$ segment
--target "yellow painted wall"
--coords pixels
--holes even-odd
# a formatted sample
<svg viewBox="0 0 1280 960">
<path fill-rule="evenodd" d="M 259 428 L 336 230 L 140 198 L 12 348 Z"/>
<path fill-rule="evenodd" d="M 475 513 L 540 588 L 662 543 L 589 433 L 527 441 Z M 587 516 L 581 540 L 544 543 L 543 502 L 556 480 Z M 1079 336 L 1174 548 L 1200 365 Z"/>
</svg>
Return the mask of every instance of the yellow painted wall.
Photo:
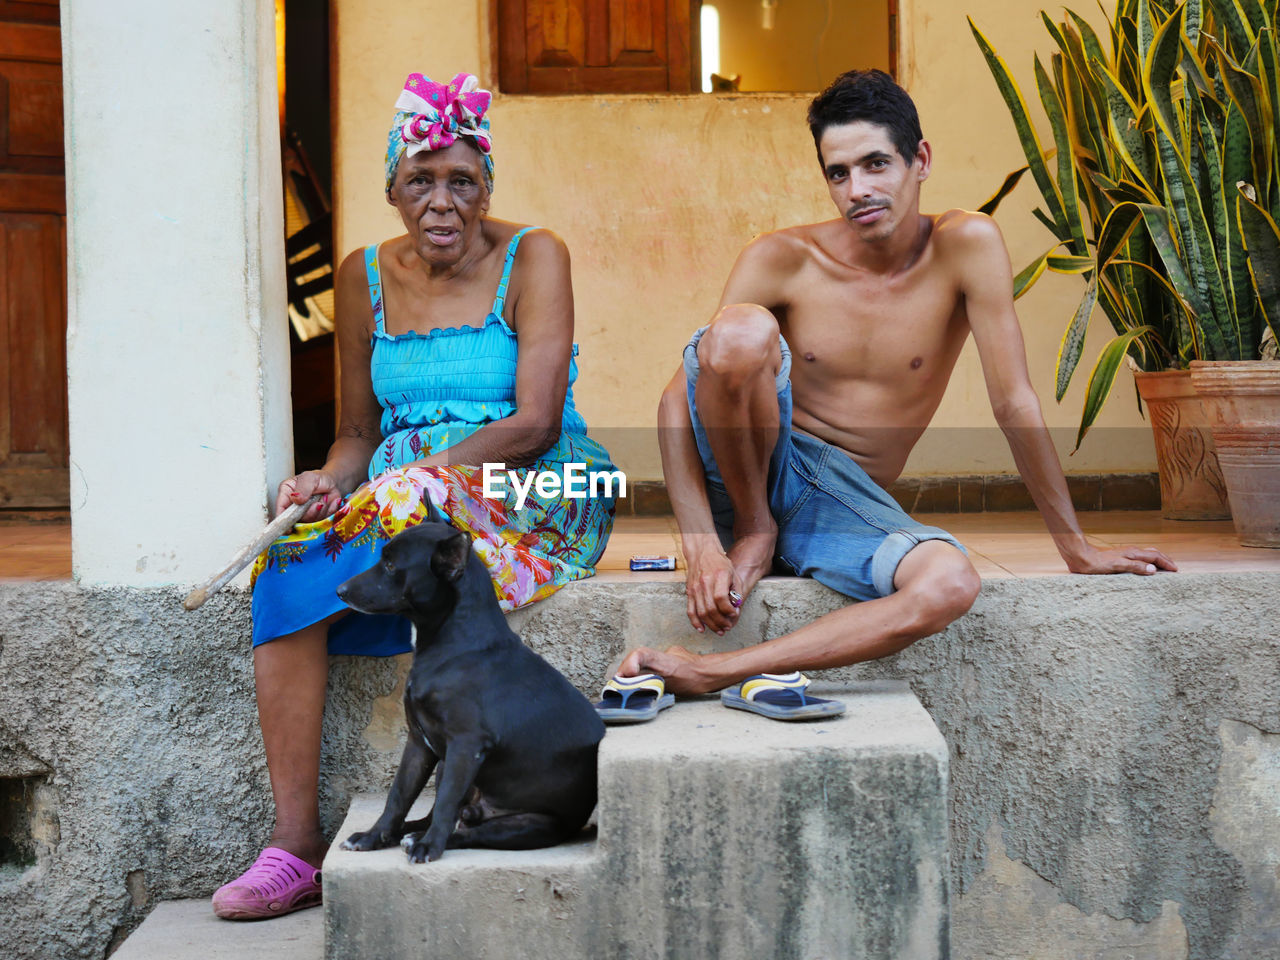
<svg viewBox="0 0 1280 960">
<path fill-rule="evenodd" d="M 755 233 L 832 215 L 804 119 L 808 94 L 758 94 L 743 96 L 500 96 L 492 107 L 497 183 L 491 211 L 495 216 L 552 227 L 565 238 L 573 255 L 582 374 L 576 391 L 579 408 L 633 480 L 661 477 L 652 427 L 658 394 L 675 369 L 689 332 L 709 318 L 736 253 Z M 382 153 L 395 99 L 406 75 L 417 69 L 437 78 L 468 69 L 492 87 L 487 4 L 425 0 L 412 18 L 390 0 L 336 0 L 335 191 L 337 243 L 342 252 L 398 233 L 399 220 L 383 198 Z M 1026 91 L 1033 91 L 1031 51 L 1047 53 L 1050 41 L 1030 0 L 902 0 L 899 78 L 917 101 L 925 134 L 934 146 L 935 170 L 923 193 L 926 210 L 978 206 L 1008 173 L 1023 162 L 1011 123 L 964 19 L 969 12 L 1012 66 Z M 1149 430 L 1137 414 L 1130 377 L 1122 371 L 1112 400 L 1080 452 L 1068 458 L 1083 399 L 1086 368 L 1059 407 L 1052 398 L 1056 345 L 1083 287 L 1078 278 L 1047 276 L 1018 305 L 1035 385 L 1068 472 L 1143 471 L 1155 469 Z M 1013 473 L 1013 462 L 990 412 L 976 352 L 970 344 L 962 355 L 942 406 L 906 468 L 912 474 Z M 1026 183 L 1002 205 L 998 217 L 1017 269 L 1049 246 L 1050 236 L 1030 215 L 1037 191 Z M 1089 365 L 1110 332 L 1100 312 L 1094 318 L 1082 365 Z"/>
</svg>

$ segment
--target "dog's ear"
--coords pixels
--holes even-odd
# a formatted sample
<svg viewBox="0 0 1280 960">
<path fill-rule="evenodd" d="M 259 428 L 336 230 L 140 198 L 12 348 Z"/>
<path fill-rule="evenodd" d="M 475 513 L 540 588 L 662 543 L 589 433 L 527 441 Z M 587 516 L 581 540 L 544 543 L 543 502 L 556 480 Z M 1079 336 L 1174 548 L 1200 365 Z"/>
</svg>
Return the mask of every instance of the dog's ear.
<svg viewBox="0 0 1280 960">
<path fill-rule="evenodd" d="M 472 545 L 472 537 L 465 531 L 458 531 L 453 535 L 439 542 L 431 559 L 431 571 L 440 579 L 451 583 L 455 582 L 462 577 L 470 557 Z"/>
</svg>

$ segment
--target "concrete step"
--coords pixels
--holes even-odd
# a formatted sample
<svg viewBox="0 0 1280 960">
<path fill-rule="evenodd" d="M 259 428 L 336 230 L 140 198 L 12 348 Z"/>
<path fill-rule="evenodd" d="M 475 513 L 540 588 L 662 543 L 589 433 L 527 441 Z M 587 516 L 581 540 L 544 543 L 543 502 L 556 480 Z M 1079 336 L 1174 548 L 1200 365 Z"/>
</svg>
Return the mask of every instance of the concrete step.
<svg viewBox="0 0 1280 960">
<path fill-rule="evenodd" d="M 214 917 L 208 898 L 161 902 L 111 956 L 112 960 L 322 960 L 324 953 L 324 928 L 322 910 L 309 909 L 265 922 L 230 922 Z"/>
<path fill-rule="evenodd" d="M 830 720 L 791 725 L 724 708 L 715 697 L 681 702 L 650 724 L 610 729 L 601 747 L 598 835 L 555 848 L 529 852 L 451 851 L 434 864 L 412 865 L 399 849 L 357 854 L 333 848 L 324 864 L 327 955 L 331 960 L 465 958 L 473 957 L 646 960 L 650 958 L 897 958 L 923 960 L 948 957 L 947 749 L 937 728 L 904 683 L 880 681 L 814 691 L 846 700 L 848 712 Z M 370 826 L 381 808 L 381 796 L 355 802 L 339 836 Z"/>
</svg>

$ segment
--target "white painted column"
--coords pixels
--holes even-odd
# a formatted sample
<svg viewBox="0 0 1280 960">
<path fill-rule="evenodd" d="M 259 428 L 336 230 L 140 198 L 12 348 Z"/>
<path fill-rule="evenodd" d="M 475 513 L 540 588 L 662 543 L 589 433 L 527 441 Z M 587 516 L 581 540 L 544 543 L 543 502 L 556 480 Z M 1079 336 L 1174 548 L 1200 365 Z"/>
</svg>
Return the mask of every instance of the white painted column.
<svg viewBox="0 0 1280 960">
<path fill-rule="evenodd" d="M 270 0 L 233 0 L 194 4 L 160 0 L 62 0 L 68 213 L 68 347 L 73 565 L 75 578 L 88 583 L 142 586 L 199 581 L 227 561 L 265 521 L 268 491 L 293 469 L 273 5 Z"/>
</svg>

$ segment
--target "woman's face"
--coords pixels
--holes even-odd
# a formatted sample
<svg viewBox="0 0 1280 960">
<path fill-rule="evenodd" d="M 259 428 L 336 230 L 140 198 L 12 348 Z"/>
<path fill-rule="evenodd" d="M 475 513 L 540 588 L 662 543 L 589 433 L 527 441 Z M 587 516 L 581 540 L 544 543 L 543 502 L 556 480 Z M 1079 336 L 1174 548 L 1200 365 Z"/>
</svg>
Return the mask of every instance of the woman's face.
<svg viewBox="0 0 1280 960">
<path fill-rule="evenodd" d="M 466 140 L 460 140 L 447 148 L 434 151 L 423 151 L 400 160 L 388 200 L 399 212 L 417 253 L 428 265 L 449 266 L 457 264 L 480 236 L 482 217 L 489 209 L 489 193 L 484 181 L 482 154 Z"/>
</svg>

